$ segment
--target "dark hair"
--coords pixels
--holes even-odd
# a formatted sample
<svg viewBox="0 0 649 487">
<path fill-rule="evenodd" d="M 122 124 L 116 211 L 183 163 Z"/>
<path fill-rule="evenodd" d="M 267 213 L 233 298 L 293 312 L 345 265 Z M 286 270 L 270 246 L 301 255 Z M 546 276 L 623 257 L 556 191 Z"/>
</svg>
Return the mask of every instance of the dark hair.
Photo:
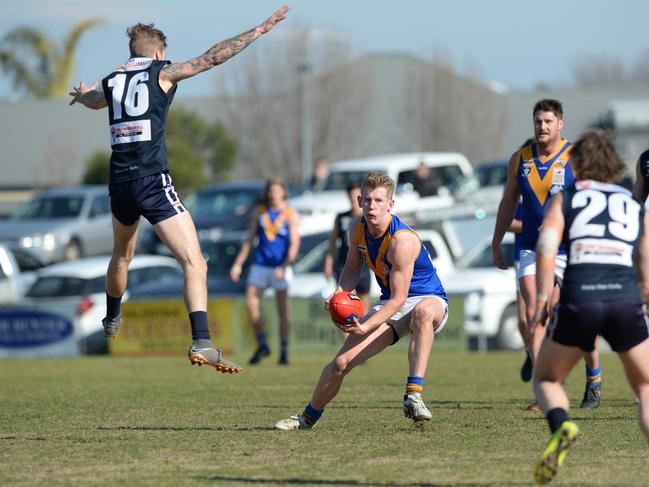
<svg viewBox="0 0 649 487">
<path fill-rule="evenodd" d="M 558 119 L 563 119 L 563 107 L 561 102 L 555 99 L 540 99 L 535 105 L 533 111 L 533 116 L 539 111 L 552 112 L 556 115 Z"/>
<path fill-rule="evenodd" d="M 576 178 L 580 180 L 589 179 L 604 182 L 617 182 L 623 175 L 627 167 L 616 151 L 612 137 L 609 133 L 599 130 L 590 130 L 583 133 L 575 143 L 572 149 L 571 156 L 571 162 Z"/>
<path fill-rule="evenodd" d="M 155 27 L 154 24 L 145 24 L 139 23 L 127 28 L 126 34 L 130 38 L 129 45 L 130 53 L 132 57 L 153 57 L 156 50 L 163 50 L 167 47 L 166 38 L 163 32 Z"/>
<path fill-rule="evenodd" d="M 388 199 L 391 200 L 394 194 L 395 185 L 393 180 L 386 174 L 382 172 L 369 172 L 365 177 L 362 184 L 361 191 L 366 189 L 370 191 L 382 187 L 386 189 Z"/>
<path fill-rule="evenodd" d="M 264 206 L 268 207 L 270 202 L 270 196 L 269 198 L 270 188 L 274 185 L 278 185 L 282 187 L 284 191 L 284 195 L 283 199 L 286 200 L 288 197 L 288 189 L 287 185 L 283 179 L 279 178 L 272 178 L 267 180 L 265 185 L 262 199 Z"/>
<path fill-rule="evenodd" d="M 346 186 L 346 192 L 349 193 L 353 190 L 356 189 L 361 189 L 362 184 L 358 181 L 351 181 L 353 182 L 349 182 Z"/>
<path fill-rule="evenodd" d="M 536 141 L 536 139 L 532 137 L 527 139 L 526 139 L 520 147 L 521 149 L 527 146 L 534 144 Z"/>
</svg>

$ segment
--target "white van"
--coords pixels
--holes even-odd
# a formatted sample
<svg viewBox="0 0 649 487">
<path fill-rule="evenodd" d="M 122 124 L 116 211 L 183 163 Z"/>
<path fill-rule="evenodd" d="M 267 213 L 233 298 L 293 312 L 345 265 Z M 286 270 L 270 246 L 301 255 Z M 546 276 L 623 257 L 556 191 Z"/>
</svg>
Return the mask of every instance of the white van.
<svg viewBox="0 0 649 487">
<path fill-rule="evenodd" d="M 361 182 L 368 172 L 379 171 L 387 174 L 397 183 L 394 213 L 406 220 L 417 211 L 433 210 L 452 206 L 454 202 L 450 189 L 458 180 L 473 173 L 473 167 L 465 156 L 459 153 L 441 152 L 415 152 L 375 156 L 366 158 L 341 161 L 331 164 L 329 175 L 311 191 L 290 199 L 288 203 L 300 213 L 300 232 L 304 234 L 326 231 L 332 228 L 336 214 L 350 209 L 345 187 L 351 182 Z M 437 175 L 441 180 L 443 188 L 438 195 L 420 198 L 413 188 L 417 168 L 422 161 L 432 168 L 436 168 Z"/>
</svg>

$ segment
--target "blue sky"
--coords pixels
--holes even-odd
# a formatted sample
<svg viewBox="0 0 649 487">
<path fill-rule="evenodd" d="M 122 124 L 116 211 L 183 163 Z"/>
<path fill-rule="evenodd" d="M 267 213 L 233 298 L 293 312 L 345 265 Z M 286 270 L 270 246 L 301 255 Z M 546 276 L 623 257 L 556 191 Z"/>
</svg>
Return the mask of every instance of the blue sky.
<svg viewBox="0 0 649 487">
<path fill-rule="evenodd" d="M 539 83 L 569 84 L 572 79 L 570 65 L 581 57 L 602 57 L 622 60 L 628 66 L 649 48 L 646 24 L 649 17 L 649 2 L 622 0 L 615 3 L 602 0 L 548 0 L 537 2 L 507 0 L 486 2 L 478 0 L 468 1 L 407 0 L 403 2 L 380 0 L 296 0 L 288 3 L 293 8 L 284 22 L 259 42 L 274 42 L 288 37 L 298 29 L 309 28 L 349 42 L 356 55 L 371 52 L 404 52 L 428 58 L 436 51 L 442 51 L 460 72 L 469 71 L 485 81 L 495 81 L 515 89 L 528 89 Z M 167 57 L 174 61 L 184 61 L 201 53 L 217 42 L 253 27 L 282 5 L 282 1 L 252 0 L 209 1 L 195 0 L 174 1 L 168 0 L 3 0 L 0 10 L 0 37 L 18 25 L 34 26 L 58 41 L 78 21 L 93 17 L 103 17 L 106 23 L 83 36 L 77 58 L 76 78 L 89 82 L 99 79 L 129 56 L 125 28 L 138 21 L 153 22 L 167 34 L 169 45 Z M 215 73 L 208 73 L 182 83 L 183 96 L 212 94 Z M 0 73 L 0 97 L 5 98 L 11 93 L 7 78 Z"/>
</svg>

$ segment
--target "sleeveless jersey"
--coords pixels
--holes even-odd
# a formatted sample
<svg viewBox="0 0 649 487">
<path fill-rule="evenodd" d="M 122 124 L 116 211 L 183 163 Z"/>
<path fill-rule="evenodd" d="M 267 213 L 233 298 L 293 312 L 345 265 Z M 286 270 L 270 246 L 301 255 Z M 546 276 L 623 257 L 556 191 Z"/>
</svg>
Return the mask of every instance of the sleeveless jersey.
<svg viewBox="0 0 649 487">
<path fill-rule="evenodd" d="M 381 290 L 381 300 L 387 300 L 391 297 L 390 284 L 390 274 L 392 266 L 387 257 L 387 252 L 394 236 L 400 232 L 410 232 L 417 235 L 412 229 L 402 222 L 395 215 L 391 215 L 391 220 L 387 230 L 383 235 L 375 238 L 370 235 L 364 218 L 357 223 L 355 241 L 356 246 L 363 256 L 368 266 L 374 273 Z M 447 296 L 428 252 L 422 242 L 418 257 L 415 261 L 413 273 L 408 292 L 408 297 L 433 295 L 438 296 L 448 301 Z"/>
<path fill-rule="evenodd" d="M 290 243 L 290 238 L 289 217 L 296 211 L 292 208 L 288 207 L 281 211 L 269 209 L 260 204 L 257 217 L 258 229 L 258 240 L 254 256 L 254 262 L 259 265 L 269 267 L 276 267 L 282 265 L 286 260 Z"/>
<path fill-rule="evenodd" d="M 562 303 L 600 300 L 604 301 L 619 300 L 640 300 L 636 272 L 633 264 L 638 244 L 644 232 L 644 208 L 626 189 L 616 185 L 587 180 L 578 181 L 574 187 L 566 191 L 563 209 L 565 224 L 563 239 L 567 249 L 567 262 L 560 299 Z"/>
<path fill-rule="evenodd" d="M 639 158 L 639 164 L 640 174 L 644 181 L 645 187 L 649 187 L 649 150 L 647 150 L 641 154 Z"/>
<path fill-rule="evenodd" d="M 132 58 L 101 81 L 109 110 L 110 135 L 112 152 L 110 166 L 110 183 L 117 183 L 129 181 L 168 170 L 165 139 L 165 129 L 168 110 L 176 90 L 175 86 L 170 93 L 165 93 L 159 85 L 159 72 L 170 61 L 158 61 L 148 58 Z"/>
<path fill-rule="evenodd" d="M 517 153 L 518 164 L 517 177 L 522 197 L 523 219 L 523 228 L 521 236 L 521 245 L 524 250 L 535 250 L 541 224 L 543 220 L 545 208 L 552 195 L 559 191 L 573 186 L 575 180 L 570 163 L 570 154 L 572 146 L 567 140 L 562 139 L 562 143 L 558 149 L 548 157 L 543 157 L 538 154 L 536 143 L 521 148 Z M 564 252 L 563 247 L 560 252 Z"/>
</svg>

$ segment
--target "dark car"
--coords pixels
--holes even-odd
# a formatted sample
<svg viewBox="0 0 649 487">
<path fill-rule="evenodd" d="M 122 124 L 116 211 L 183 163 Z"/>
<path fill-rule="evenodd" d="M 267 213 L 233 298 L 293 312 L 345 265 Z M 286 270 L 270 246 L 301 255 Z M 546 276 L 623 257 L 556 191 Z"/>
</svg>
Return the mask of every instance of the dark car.
<svg viewBox="0 0 649 487">
<path fill-rule="evenodd" d="M 245 181 L 234 181 L 214 184 L 188 196 L 183 202 L 191 214 L 199 236 L 201 240 L 215 240 L 233 232 L 245 232 L 249 225 L 252 214 L 260 202 L 265 184 L 265 180 L 249 180 Z M 168 249 L 162 244 L 152 228 L 148 227 L 143 231 L 139 244 L 139 250 L 148 253 L 158 253 L 169 254 Z M 290 186 L 289 191 L 291 195 L 299 194 L 300 188 Z"/>
<path fill-rule="evenodd" d="M 233 282 L 228 274 L 245 238 L 245 233 L 239 233 L 238 235 L 225 237 L 217 240 L 201 240 L 201 246 L 208 268 L 207 286 L 209 296 L 224 295 L 241 295 L 245 293 L 248 270 L 252 260 L 252 252 L 243 268 L 241 278 L 238 282 Z M 167 280 L 163 283 L 149 283 L 131 288 L 130 299 L 151 299 L 180 298 L 183 294 L 184 280 L 180 278 Z M 329 238 L 329 233 L 319 233 L 301 237 L 301 244 L 297 259 L 299 260 L 321 242 Z"/>
</svg>

